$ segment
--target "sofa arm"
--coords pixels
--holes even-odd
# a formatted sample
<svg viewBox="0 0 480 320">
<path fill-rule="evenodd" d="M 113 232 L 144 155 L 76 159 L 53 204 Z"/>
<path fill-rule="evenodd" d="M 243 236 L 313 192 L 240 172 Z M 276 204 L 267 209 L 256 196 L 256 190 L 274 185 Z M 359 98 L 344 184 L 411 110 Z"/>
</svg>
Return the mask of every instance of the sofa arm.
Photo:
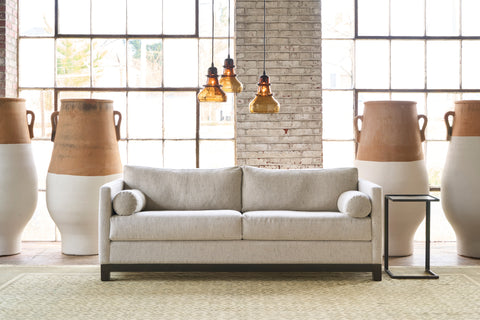
<svg viewBox="0 0 480 320">
<path fill-rule="evenodd" d="M 122 179 L 118 179 L 103 185 L 100 189 L 99 200 L 99 260 L 100 264 L 104 264 L 109 263 L 110 253 L 110 241 L 109 237 L 110 231 L 110 218 L 113 214 L 112 203 L 113 197 L 124 188 L 124 182 Z"/>
<path fill-rule="evenodd" d="M 372 263 L 377 264 L 382 264 L 383 225 L 384 210 L 383 201 L 384 203 L 383 191 L 382 187 L 367 180 L 359 179 L 358 190 L 366 194 L 370 197 L 372 204 L 371 220 L 372 222 L 372 259 L 373 259 Z"/>
</svg>

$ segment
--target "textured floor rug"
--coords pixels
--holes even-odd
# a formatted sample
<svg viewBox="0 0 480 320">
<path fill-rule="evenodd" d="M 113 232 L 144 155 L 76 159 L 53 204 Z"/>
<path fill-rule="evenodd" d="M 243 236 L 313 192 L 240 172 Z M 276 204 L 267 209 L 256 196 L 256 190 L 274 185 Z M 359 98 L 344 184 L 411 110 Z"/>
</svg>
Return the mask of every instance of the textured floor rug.
<svg viewBox="0 0 480 320">
<path fill-rule="evenodd" d="M 370 319 L 478 319 L 480 312 L 480 267 L 453 267 L 433 268 L 440 276 L 440 280 L 393 280 L 384 274 L 384 280 L 380 282 L 371 281 L 371 275 L 366 273 L 147 273 L 112 274 L 114 281 L 100 282 L 99 266 L 75 267 L 54 267 L 0 266 L 0 319 L 80 319 L 84 320 L 123 319 L 276 319 Z M 396 268 L 394 272 L 403 272 L 408 269 Z"/>
</svg>

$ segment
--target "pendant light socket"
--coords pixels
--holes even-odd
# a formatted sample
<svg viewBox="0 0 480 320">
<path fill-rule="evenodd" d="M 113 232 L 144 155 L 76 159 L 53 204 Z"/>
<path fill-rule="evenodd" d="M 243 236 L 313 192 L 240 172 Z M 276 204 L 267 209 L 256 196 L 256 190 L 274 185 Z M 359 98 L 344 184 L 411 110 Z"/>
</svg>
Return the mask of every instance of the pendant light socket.
<svg viewBox="0 0 480 320">
<path fill-rule="evenodd" d="M 234 70 L 235 66 L 234 64 L 234 60 L 229 57 L 228 58 L 224 60 L 224 71 L 220 79 L 220 83 L 222 87 L 225 92 L 238 93 L 242 92 L 243 88 L 242 84 L 237 78 Z"/>
</svg>

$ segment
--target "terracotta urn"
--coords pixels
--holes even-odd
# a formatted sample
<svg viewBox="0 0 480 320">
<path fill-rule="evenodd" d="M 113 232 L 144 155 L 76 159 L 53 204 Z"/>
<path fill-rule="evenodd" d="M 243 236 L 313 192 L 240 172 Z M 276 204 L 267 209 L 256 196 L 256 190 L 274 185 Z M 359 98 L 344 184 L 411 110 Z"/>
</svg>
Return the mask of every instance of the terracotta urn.
<svg viewBox="0 0 480 320">
<path fill-rule="evenodd" d="M 33 138 L 34 112 L 26 110 L 24 99 L 6 98 L 0 98 L 0 255 L 10 255 L 19 253 L 21 249 L 21 240 L 22 232 L 35 211 L 38 193 L 37 186 L 37 175 L 31 145 L 31 138 Z"/>
<path fill-rule="evenodd" d="M 52 139 L 54 146 L 47 176 L 47 207 L 52 218 L 61 232 L 63 253 L 74 255 L 85 255 L 98 254 L 98 213 L 99 187 L 108 182 L 121 177 L 122 167 L 117 142 L 120 137 L 121 114 L 113 109 L 113 101 L 109 100 L 81 99 L 67 99 L 61 101 L 61 109 L 52 114 Z"/>
<path fill-rule="evenodd" d="M 480 258 L 480 197 L 476 194 L 480 189 L 480 101 L 467 100 L 455 102 L 455 110 L 445 113 L 445 121 L 447 129 L 447 138 L 450 142 L 441 182 L 441 196 L 442 206 L 447 219 L 454 229 L 457 240 L 457 253 L 464 256 Z"/>
<path fill-rule="evenodd" d="M 359 177 L 381 185 L 385 194 L 429 194 L 428 176 L 422 147 L 422 143 L 425 139 L 425 131 L 428 119 L 423 115 L 417 115 L 416 102 L 408 101 L 372 101 L 366 102 L 363 116 L 357 116 L 354 120 L 355 135 L 358 146 L 355 165 L 359 170 Z M 413 254 L 413 239 L 416 231 L 425 216 L 425 205 L 421 203 L 401 203 L 390 203 L 389 212 L 389 255 L 394 256 L 404 256 Z M 423 121 L 421 129 L 418 125 Z M 359 121 L 362 126 L 359 131 Z"/>
</svg>

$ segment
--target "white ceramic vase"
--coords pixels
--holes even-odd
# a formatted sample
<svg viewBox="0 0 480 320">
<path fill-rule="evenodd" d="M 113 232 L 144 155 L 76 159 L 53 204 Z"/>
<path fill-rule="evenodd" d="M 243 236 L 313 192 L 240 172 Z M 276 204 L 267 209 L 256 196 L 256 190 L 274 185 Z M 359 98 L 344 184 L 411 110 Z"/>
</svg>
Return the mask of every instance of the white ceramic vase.
<svg viewBox="0 0 480 320">
<path fill-rule="evenodd" d="M 441 196 L 442 206 L 447 219 L 454 229 L 457 240 L 457 254 L 480 259 L 480 198 L 477 194 L 480 190 L 480 101 L 456 101 L 455 106 L 455 112 L 446 112 L 445 119 L 447 127 L 447 138 L 450 142 L 441 182 Z M 449 118 L 453 118 L 453 125 L 450 125 Z"/>
<path fill-rule="evenodd" d="M 372 101 L 365 103 L 364 115 L 356 117 L 354 123 L 358 147 L 355 165 L 359 171 L 359 177 L 373 182 L 382 186 L 384 194 L 429 194 L 428 176 L 421 142 L 425 140 L 424 134 L 428 118 L 422 115 L 417 115 L 416 103 L 409 101 Z M 390 203 L 389 210 L 389 256 L 406 256 L 413 254 L 413 241 L 416 230 L 425 216 L 425 205 L 421 203 Z M 359 130 L 358 120 L 362 120 L 362 130 Z M 423 119 L 423 124 L 421 130 L 419 126 L 419 119 Z"/>
<path fill-rule="evenodd" d="M 31 139 L 33 135 L 34 113 L 25 109 L 25 99 L 0 98 L 0 255 L 10 255 L 19 253 L 21 249 L 21 237 L 24 229 L 34 212 L 37 204 L 37 176 L 31 146 Z M 31 123 L 27 124 L 27 114 L 31 114 Z"/>
<path fill-rule="evenodd" d="M 88 99 L 70 100 L 61 100 L 62 105 L 60 111 L 52 113 L 52 139 L 54 147 L 47 177 L 47 207 L 52 218 L 61 232 L 63 253 L 73 255 L 89 255 L 98 254 L 98 216 L 99 188 L 104 184 L 122 176 L 122 167 L 118 147 L 119 132 L 121 117 L 119 113 L 113 110 L 113 101 Z M 115 117 L 119 118 L 115 124 Z"/>
</svg>

